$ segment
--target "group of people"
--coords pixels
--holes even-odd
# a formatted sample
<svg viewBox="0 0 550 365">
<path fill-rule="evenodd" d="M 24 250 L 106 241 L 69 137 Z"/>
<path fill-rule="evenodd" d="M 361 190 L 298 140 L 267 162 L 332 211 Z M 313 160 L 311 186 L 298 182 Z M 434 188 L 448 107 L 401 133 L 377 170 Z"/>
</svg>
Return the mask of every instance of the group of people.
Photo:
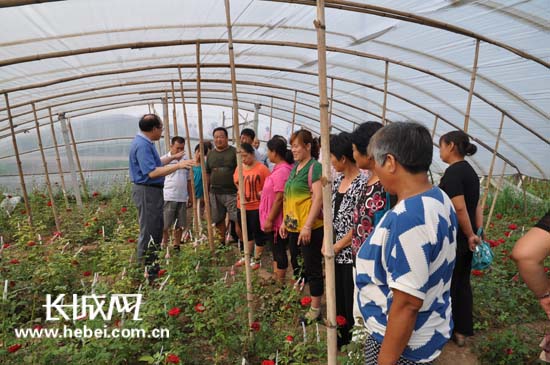
<svg viewBox="0 0 550 365">
<path fill-rule="evenodd" d="M 483 222 L 482 210 L 479 204 L 479 178 L 465 158 L 475 153 L 477 148 L 463 131 L 452 131 L 440 137 L 440 158 L 449 165 L 438 187 L 432 185 L 428 176 L 433 154 L 432 136 L 423 125 L 408 122 L 383 125 L 376 122 L 365 122 L 354 131 L 330 136 L 330 147 L 333 185 L 332 206 L 322 207 L 322 168 L 319 162 L 319 142 L 305 129 L 292 133 L 289 140 L 276 134 L 267 143 L 266 155 L 253 145 L 255 135 L 252 129 L 242 130 L 240 150 L 229 145 L 228 131 L 221 126 L 213 130 L 213 147 L 206 156 L 205 164 L 212 220 L 223 240 L 227 234 L 226 216 L 231 223 L 239 240 L 243 242 L 239 209 L 245 209 L 248 244 L 253 256 L 252 267 L 258 269 L 265 244 L 271 243 L 275 276 L 281 283 L 285 282 L 290 263 L 294 282 L 299 285 L 307 282 L 312 301 L 303 319 L 308 324 L 321 318 L 321 300 L 324 293 L 323 256 L 323 214 L 330 210 L 333 218 L 333 247 L 335 258 L 337 316 L 345 317 L 345 324 L 339 327 L 338 347 L 352 340 L 351 330 L 357 320 L 362 321 L 369 334 L 365 341 L 367 364 L 429 364 L 437 358 L 446 342 L 452 337 L 459 346 L 464 346 L 465 337 L 473 335 L 473 302 L 470 281 L 472 253 L 482 239 L 475 234 Z M 196 183 L 201 172 L 198 164 L 200 156 L 192 160 L 183 160 L 183 140 L 174 136 L 169 154 L 159 157 L 152 142 L 161 137 L 162 123 L 156 115 L 148 114 L 139 121 L 140 132 L 133 142 L 130 154 L 130 175 L 133 182 L 133 198 L 139 211 L 140 233 L 137 258 L 146 265 L 152 278 L 157 270 L 156 253 L 162 240 L 162 229 L 185 224 L 186 216 L 177 211 L 188 204 L 188 194 L 176 197 L 166 193 L 174 184 L 181 186 L 190 183 L 187 170 L 193 167 Z M 550 295 L 546 286 L 532 284 L 540 294 L 542 304 L 550 309 Z M 237 165 L 237 153 L 241 155 L 243 180 L 240 187 Z M 244 208 L 240 204 L 240 188 L 244 197 Z M 175 242 L 179 243 L 180 236 L 174 235 Z"/>
</svg>

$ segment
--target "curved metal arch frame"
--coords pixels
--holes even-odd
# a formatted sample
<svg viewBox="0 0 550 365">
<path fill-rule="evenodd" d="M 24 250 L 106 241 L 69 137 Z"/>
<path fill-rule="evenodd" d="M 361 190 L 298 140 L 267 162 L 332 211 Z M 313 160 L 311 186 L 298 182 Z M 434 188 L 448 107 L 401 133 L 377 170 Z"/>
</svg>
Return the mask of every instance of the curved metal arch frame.
<svg viewBox="0 0 550 365">
<path fill-rule="evenodd" d="M 454 128 L 461 129 L 460 127 L 448 121 L 447 119 L 425 107 L 419 104 L 401 96 L 393 92 L 387 92 L 388 94 L 398 98 L 438 117 Z M 529 157 L 517 150 L 514 146 L 509 144 L 505 141 L 502 142 L 532 164 L 541 174 L 543 176 L 545 176 L 544 171 L 533 161 Z M 125 70 L 109 71 L 100 72 L 101 75 L 112 74 L 118 74 L 126 72 L 132 72 L 152 69 L 157 67 L 152 66 L 148 67 L 133 68 Z M 356 84 L 357 85 L 370 88 L 380 92 L 384 92 L 384 90 L 375 86 L 362 83 L 352 80 L 339 77 L 334 77 L 335 80 L 339 80 Z M 275 67 L 264 67 L 261 69 L 266 69 L 277 70 L 287 72 L 294 72 L 313 76 L 317 76 L 317 73 L 306 71 L 299 71 L 291 69 L 283 69 Z M 213 68 L 228 67 L 228 64 L 213 64 L 208 66 Z M 368 113 L 370 112 L 350 104 L 342 104 Z M 254 69 L 259 69 L 258 66 L 240 65 L 242 67 Z M 297 90 L 304 94 L 308 94 L 315 97 L 317 94 L 307 92 L 302 90 Z M 478 123 L 477 124 L 482 128 L 490 134 L 491 130 Z M 76 77 L 71 77 L 71 79 L 78 79 L 88 77 L 87 75 L 83 75 Z M 178 80 L 168 80 L 166 82 L 175 82 Z M 296 91 L 296 89 L 286 88 L 287 90 Z M 471 137 L 479 143 L 482 144 L 478 139 Z M 207 67 L 208 64 L 201 64 L 201 66 Z M 334 102 L 342 103 L 335 98 Z M 159 68 L 169 68 L 164 66 L 159 66 Z M 196 67 L 196 65 L 190 65 L 187 67 Z M 185 81 L 195 81 L 194 79 Z M 360 97 L 356 95 L 352 95 L 355 97 Z M 205 80 L 203 81 L 207 82 L 210 80 Z M 97 76 L 97 73 L 92 74 Z M 178 65 L 180 68 L 182 65 Z"/>
<path fill-rule="evenodd" d="M 92 53 L 128 48 L 132 49 L 161 47 L 190 45 L 199 43 L 201 44 L 226 43 L 229 41 L 222 39 L 198 39 L 196 40 L 162 41 L 154 42 L 137 42 L 74 50 L 35 55 L 0 61 L 0 67 L 8 65 L 29 62 L 38 60 Z M 388 58 L 357 51 L 344 49 L 345 48 L 327 46 L 327 51 L 352 55 L 387 62 L 412 69 L 419 72 L 435 77 L 469 93 L 469 88 L 444 76 L 429 70 L 403 62 Z M 527 126 L 505 110 L 473 90 L 472 94 L 476 97 L 505 115 L 510 119 L 549 145 L 550 141 L 540 134 Z M 273 46 L 280 46 L 295 47 L 307 49 L 317 49 L 317 44 L 293 42 L 240 40 L 233 40 L 233 43 L 242 44 L 251 44 Z M 0 93 L 8 93 L 46 86 L 42 83 L 28 86 L 0 90 Z"/>
</svg>

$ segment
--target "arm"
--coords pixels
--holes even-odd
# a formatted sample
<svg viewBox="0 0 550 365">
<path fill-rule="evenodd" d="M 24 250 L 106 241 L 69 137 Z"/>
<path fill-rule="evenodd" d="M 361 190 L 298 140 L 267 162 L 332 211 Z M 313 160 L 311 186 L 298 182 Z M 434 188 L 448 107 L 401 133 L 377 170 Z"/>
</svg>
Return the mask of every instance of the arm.
<svg viewBox="0 0 550 365">
<path fill-rule="evenodd" d="M 545 273 L 543 264 L 546 257 L 550 256 L 550 233 L 535 226 L 525 234 L 522 238 L 518 240 L 513 249 L 512 254 L 512 258 L 516 263 L 521 276 L 529 288 L 535 295 L 538 298 L 550 292 L 550 281 Z M 539 300 L 540 304 L 550 319 L 550 296 Z"/>
<path fill-rule="evenodd" d="M 309 244 L 311 236 L 311 228 L 313 224 L 319 215 L 322 207 L 322 187 L 321 182 L 322 181 L 318 180 L 312 183 L 312 203 L 311 208 L 306 221 L 299 234 L 298 242 L 302 242 L 306 245 Z"/>
<path fill-rule="evenodd" d="M 155 169 L 148 173 L 148 176 L 152 179 L 169 175 L 179 169 L 187 168 L 192 167 L 195 163 L 191 160 L 184 160 L 174 164 L 170 164 L 165 166 L 157 167 Z"/>
<path fill-rule="evenodd" d="M 378 359 L 378 365 L 391 365 L 396 364 L 399 358 L 403 352 L 412 334 L 416 320 L 418 312 L 422 306 L 423 300 L 396 289 L 392 289 L 393 295 L 393 301 L 389 312 L 387 328 Z"/>
<path fill-rule="evenodd" d="M 478 202 L 478 205 L 476 209 L 476 218 L 475 216 L 476 221 L 476 225 L 478 228 L 483 227 L 483 208 Z"/>
<path fill-rule="evenodd" d="M 334 250 L 335 254 L 337 254 L 345 248 L 351 246 L 352 236 L 352 234 L 353 230 L 350 230 L 346 235 L 336 242 L 334 246 Z"/>
<path fill-rule="evenodd" d="M 470 250 L 475 250 L 475 248 L 480 242 L 480 238 L 474 234 L 472 227 L 464 199 L 464 195 L 457 195 L 451 199 L 456 212 L 459 224 L 460 227 L 466 236 L 467 237 Z"/>
<path fill-rule="evenodd" d="M 283 204 L 283 192 L 277 192 L 275 197 L 275 201 L 274 201 L 269 214 L 268 217 L 264 223 L 264 226 L 265 232 L 271 232 L 273 229 L 273 222 L 278 215 L 279 215 L 282 210 Z"/>
</svg>

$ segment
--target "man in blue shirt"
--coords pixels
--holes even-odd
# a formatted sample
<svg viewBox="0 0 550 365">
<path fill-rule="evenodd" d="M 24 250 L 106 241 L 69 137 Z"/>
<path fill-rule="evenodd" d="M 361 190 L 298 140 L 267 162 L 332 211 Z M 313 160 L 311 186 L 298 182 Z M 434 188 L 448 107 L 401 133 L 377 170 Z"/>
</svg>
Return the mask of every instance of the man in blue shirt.
<svg viewBox="0 0 550 365">
<path fill-rule="evenodd" d="M 132 198 L 138 210 L 139 217 L 140 231 L 137 247 L 137 260 L 139 264 L 145 264 L 148 268 L 150 283 L 157 277 L 159 269 L 157 261 L 157 254 L 162 240 L 163 226 L 163 206 L 164 202 L 163 195 L 164 177 L 180 169 L 188 168 L 194 165 L 193 160 L 182 160 L 184 152 L 160 158 L 154 146 L 154 141 L 161 139 L 163 128 L 162 120 L 156 114 L 146 114 L 139 120 L 139 132 L 132 142 L 129 155 L 129 170 L 130 178 L 133 183 L 132 192 Z M 174 160 L 181 160 L 177 163 L 169 164 Z"/>
</svg>

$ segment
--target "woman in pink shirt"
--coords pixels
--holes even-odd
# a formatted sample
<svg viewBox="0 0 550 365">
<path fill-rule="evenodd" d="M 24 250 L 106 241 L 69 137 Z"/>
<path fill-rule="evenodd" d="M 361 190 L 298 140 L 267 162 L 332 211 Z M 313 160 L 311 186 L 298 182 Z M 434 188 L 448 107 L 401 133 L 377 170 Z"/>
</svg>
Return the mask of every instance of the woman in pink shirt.
<svg viewBox="0 0 550 365">
<path fill-rule="evenodd" d="M 273 234 L 274 238 L 273 251 L 275 271 L 277 280 L 283 283 L 285 278 L 288 265 L 287 252 L 287 240 L 281 238 L 278 232 L 283 220 L 282 214 L 284 189 L 292 168 L 293 159 L 292 154 L 288 149 L 286 140 L 281 136 L 275 135 L 267 144 L 267 155 L 270 161 L 275 165 L 271 174 L 266 179 L 261 196 L 259 211 L 261 228 L 263 232 Z"/>
</svg>

